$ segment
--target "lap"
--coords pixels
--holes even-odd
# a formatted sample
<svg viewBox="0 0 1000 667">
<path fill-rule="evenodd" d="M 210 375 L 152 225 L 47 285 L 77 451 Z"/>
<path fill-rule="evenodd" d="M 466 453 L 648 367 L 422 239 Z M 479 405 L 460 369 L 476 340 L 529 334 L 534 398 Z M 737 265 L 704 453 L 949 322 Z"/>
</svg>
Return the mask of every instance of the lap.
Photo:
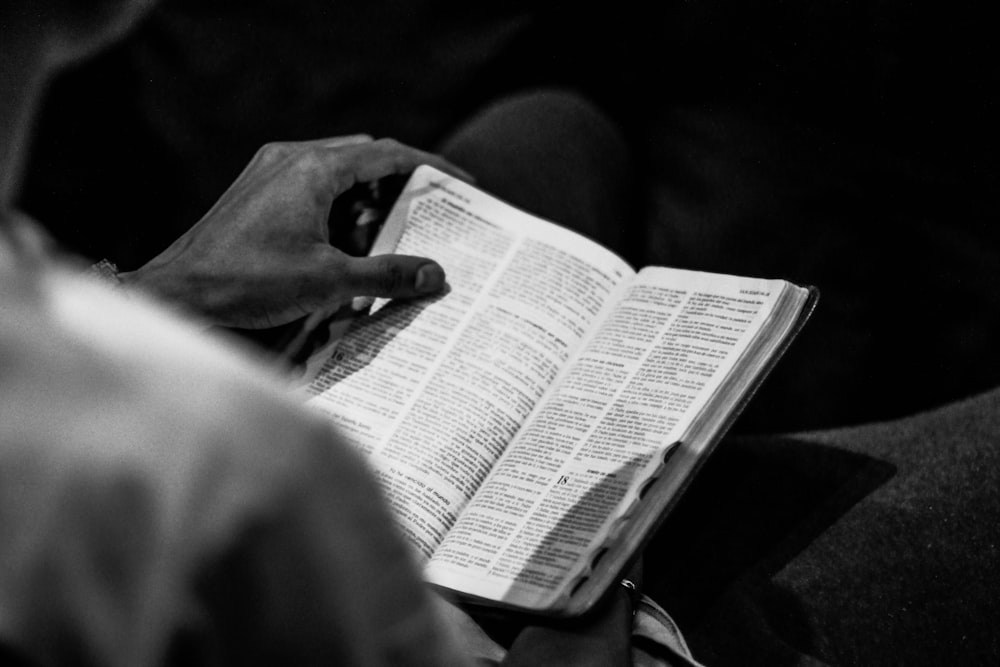
<svg viewBox="0 0 1000 667">
<path fill-rule="evenodd" d="M 906 419 L 866 426 L 790 436 L 735 439 L 723 444 L 684 502 L 646 551 L 647 588 L 667 606 L 688 634 L 696 656 L 711 664 L 745 664 L 750 654 L 772 664 L 958 664 L 994 662 L 1000 654 L 995 628 L 1000 624 L 1000 609 L 995 593 L 1000 587 L 996 547 L 1000 540 L 1000 499 L 997 492 L 1000 446 L 1000 391 L 996 391 Z"/>
<path fill-rule="evenodd" d="M 630 240 L 638 240 L 638 219 L 634 212 L 636 203 L 629 150 L 621 130 L 600 108 L 587 99 L 573 92 L 543 89 L 519 94 L 494 102 L 469 119 L 452 133 L 438 149 L 443 155 L 476 176 L 478 186 L 525 210 L 585 234 L 619 253 L 628 254 Z"/>
</svg>

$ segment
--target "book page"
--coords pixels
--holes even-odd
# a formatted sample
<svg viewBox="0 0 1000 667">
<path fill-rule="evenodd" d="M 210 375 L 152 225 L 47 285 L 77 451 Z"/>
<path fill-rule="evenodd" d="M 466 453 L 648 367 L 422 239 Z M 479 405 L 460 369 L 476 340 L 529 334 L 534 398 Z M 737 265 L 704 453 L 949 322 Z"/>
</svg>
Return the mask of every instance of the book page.
<svg viewBox="0 0 1000 667">
<path fill-rule="evenodd" d="M 614 254 L 570 232 L 512 208 L 440 172 L 424 167 L 416 172 L 399 203 L 407 219 L 397 252 L 434 258 L 445 268 L 449 290 L 437 298 L 382 303 L 374 314 L 354 322 L 310 387 L 310 404 L 325 413 L 370 460 L 406 535 L 423 557 L 429 557 L 576 347 L 612 292 L 635 272 Z"/>
<path fill-rule="evenodd" d="M 432 582 L 521 606 L 544 608 L 569 592 L 564 589 L 591 565 L 588 559 L 614 529 L 616 523 L 635 502 L 643 483 L 660 465 L 671 444 L 680 440 L 735 365 L 776 306 L 785 283 L 647 267 L 633 280 L 549 391 L 435 555 L 429 570 Z"/>
</svg>

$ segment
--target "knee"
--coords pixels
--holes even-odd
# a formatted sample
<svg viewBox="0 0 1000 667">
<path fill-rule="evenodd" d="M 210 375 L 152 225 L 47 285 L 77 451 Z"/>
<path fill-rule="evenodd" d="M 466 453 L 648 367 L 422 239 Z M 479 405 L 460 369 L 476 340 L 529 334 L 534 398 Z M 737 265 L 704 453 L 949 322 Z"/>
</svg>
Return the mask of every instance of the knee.
<svg viewBox="0 0 1000 667">
<path fill-rule="evenodd" d="M 623 133 L 614 121 L 595 103 L 579 93 L 565 90 L 543 89 L 520 93 L 498 100 L 471 117 L 444 143 L 439 152 L 477 178 L 479 186 L 513 204 L 545 218 L 559 222 L 619 251 L 624 251 L 622 221 L 628 219 L 631 205 L 632 161 Z"/>
<path fill-rule="evenodd" d="M 543 155 L 550 160 L 555 155 L 573 155 L 576 160 L 582 157 L 598 158 L 602 164 L 608 161 L 626 163 L 628 153 L 623 133 L 611 117 L 592 100 L 573 90 L 544 88 L 517 93 L 495 101 L 475 114 L 445 141 L 440 151 L 447 157 L 475 158 L 476 152 L 483 152 L 485 147 L 499 152 Z"/>
</svg>

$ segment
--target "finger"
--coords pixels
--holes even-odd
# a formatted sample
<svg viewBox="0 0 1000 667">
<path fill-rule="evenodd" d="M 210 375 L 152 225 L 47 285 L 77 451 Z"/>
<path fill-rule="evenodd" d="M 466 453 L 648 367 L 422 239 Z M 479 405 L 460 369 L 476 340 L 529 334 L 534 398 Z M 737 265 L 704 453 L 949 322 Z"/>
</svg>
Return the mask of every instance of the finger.
<svg viewBox="0 0 1000 667">
<path fill-rule="evenodd" d="M 433 294 L 442 290 L 445 285 L 445 274 L 440 265 L 430 259 L 401 255 L 382 255 L 373 257 L 356 257 L 341 256 L 339 260 L 340 270 L 336 272 L 332 276 L 336 283 L 333 287 L 341 298 L 364 296 L 391 298 L 408 298 Z"/>
<path fill-rule="evenodd" d="M 249 166 L 269 166 L 282 161 L 296 153 L 311 148 L 333 148 L 357 145 L 372 142 L 373 136 L 365 134 L 356 134 L 337 137 L 330 137 L 305 141 L 278 141 L 265 144 L 259 148 Z"/>
<path fill-rule="evenodd" d="M 458 178 L 472 182 L 476 179 L 472 175 L 440 156 L 405 145 L 395 140 L 384 138 L 367 143 L 341 147 L 332 150 L 331 159 L 342 160 L 342 169 L 355 181 L 369 182 L 394 174 L 408 174 L 421 164 L 427 164 Z"/>
<path fill-rule="evenodd" d="M 635 559 L 623 577 L 634 583 L 640 591 L 642 590 L 643 578 L 643 558 L 641 552 Z"/>
<path fill-rule="evenodd" d="M 442 157 L 410 147 L 388 138 L 374 141 L 333 147 L 314 146 L 295 151 L 287 157 L 282 167 L 282 178 L 296 182 L 296 187 L 304 187 L 315 199 L 315 204 L 320 208 L 328 207 L 333 200 L 349 190 L 358 182 L 369 183 L 390 175 L 411 173 L 417 166 L 424 164 L 430 165 L 458 178 L 472 178 L 467 173 L 456 167 Z M 273 151 L 285 150 L 288 146 L 282 145 Z"/>
<path fill-rule="evenodd" d="M 294 148 L 299 149 L 310 148 L 314 147 L 321 148 L 332 148 L 362 144 L 374 141 L 373 136 L 366 134 L 356 134 L 337 137 L 331 137 L 291 143 Z"/>
</svg>

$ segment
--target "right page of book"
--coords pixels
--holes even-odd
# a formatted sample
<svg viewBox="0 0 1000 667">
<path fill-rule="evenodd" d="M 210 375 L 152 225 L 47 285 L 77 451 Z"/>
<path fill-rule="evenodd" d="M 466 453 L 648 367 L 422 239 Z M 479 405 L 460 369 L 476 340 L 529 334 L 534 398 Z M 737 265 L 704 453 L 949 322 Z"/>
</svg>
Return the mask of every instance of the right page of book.
<svg viewBox="0 0 1000 667">
<path fill-rule="evenodd" d="M 621 298 L 604 313 L 576 355 L 544 397 L 435 554 L 428 571 L 431 582 L 520 607 L 546 609 L 566 598 L 573 583 L 592 566 L 592 558 L 637 500 L 644 484 L 660 469 L 672 443 L 683 439 L 771 319 L 786 290 L 800 290 L 789 283 L 649 267 L 622 288 Z"/>
</svg>

